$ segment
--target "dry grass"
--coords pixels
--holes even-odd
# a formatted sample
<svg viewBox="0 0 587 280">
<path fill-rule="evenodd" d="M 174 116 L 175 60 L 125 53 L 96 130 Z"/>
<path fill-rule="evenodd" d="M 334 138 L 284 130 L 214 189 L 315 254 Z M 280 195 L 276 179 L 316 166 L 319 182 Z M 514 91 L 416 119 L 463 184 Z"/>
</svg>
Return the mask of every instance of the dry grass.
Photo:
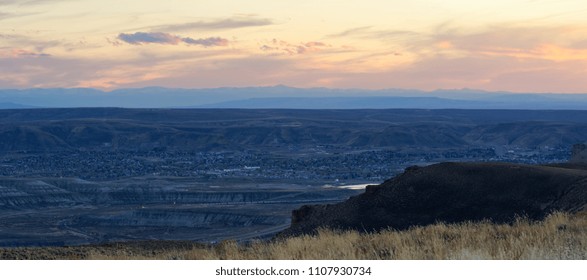
<svg viewBox="0 0 587 280">
<path fill-rule="evenodd" d="M 115 252 L 88 252 L 86 257 L 92 259 L 275 259 L 448 259 L 587 259 L 587 213 L 571 215 L 560 213 L 554 213 L 541 222 L 531 222 L 521 218 L 514 225 L 496 225 L 489 222 L 456 224 L 456 225 L 439 224 L 423 227 L 416 227 L 406 231 L 395 231 L 391 230 L 372 234 L 363 234 L 356 232 L 334 232 L 330 230 L 321 230 L 317 236 L 304 236 L 269 242 L 255 242 L 245 245 L 239 244 L 233 241 L 225 241 L 215 246 L 195 246 L 188 248 L 144 254 L 122 250 Z"/>
</svg>

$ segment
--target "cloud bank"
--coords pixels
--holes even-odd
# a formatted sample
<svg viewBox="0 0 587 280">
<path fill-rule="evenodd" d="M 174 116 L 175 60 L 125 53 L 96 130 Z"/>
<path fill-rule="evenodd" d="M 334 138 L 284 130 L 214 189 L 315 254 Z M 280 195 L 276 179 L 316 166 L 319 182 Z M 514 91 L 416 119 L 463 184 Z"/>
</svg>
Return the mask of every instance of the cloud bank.
<svg viewBox="0 0 587 280">
<path fill-rule="evenodd" d="M 12 14 L 8 13 L 0 12 L 0 20 L 9 18 L 13 16 Z"/>
<path fill-rule="evenodd" d="M 208 21 L 200 21 L 190 22 L 179 24 L 165 25 L 150 27 L 154 30 L 165 32 L 173 32 L 195 30 L 213 30 L 232 29 L 263 26 L 272 25 L 273 21 L 269 19 L 263 18 L 258 18 L 239 17 L 235 18 L 223 19 L 218 20 Z"/>
<path fill-rule="evenodd" d="M 17 5 L 22 6 L 26 6 L 39 5 L 60 2 L 73 1 L 71 0 L 0 0 L 0 6 Z"/>
<path fill-rule="evenodd" d="M 133 33 L 120 33 L 117 38 L 120 40 L 133 45 L 154 44 L 173 45 L 177 45 L 180 43 L 184 43 L 190 45 L 198 45 L 206 47 L 221 46 L 227 46 L 229 42 L 228 40 L 220 37 L 211 37 L 205 38 L 195 39 L 188 37 L 183 37 L 163 32 L 137 32 Z"/>
</svg>

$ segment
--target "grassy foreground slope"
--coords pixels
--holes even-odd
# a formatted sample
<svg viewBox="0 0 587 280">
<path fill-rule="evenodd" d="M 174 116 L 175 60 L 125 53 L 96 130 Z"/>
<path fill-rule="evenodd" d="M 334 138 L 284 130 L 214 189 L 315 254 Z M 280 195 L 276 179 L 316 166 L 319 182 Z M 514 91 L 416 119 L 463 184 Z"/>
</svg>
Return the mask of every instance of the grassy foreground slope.
<svg viewBox="0 0 587 280">
<path fill-rule="evenodd" d="M 360 233 L 356 231 L 336 232 L 329 230 L 320 230 L 317 235 L 305 235 L 270 241 L 260 241 L 247 244 L 239 244 L 233 241 L 225 241 L 215 245 L 207 245 L 189 242 L 140 242 L 120 243 L 92 246 L 38 248 L 0 248 L 0 259 L 155 259 L 159 260 L 178 259 L 242 259 L 246 260 L 261 259 L 469 259 L 587 259 L 587 212 L 581 212 L 574 214 L 557 213 L 549 215 L 544 221 L 534 222 L 522 218 L 511 224 L 495 224 L 487 222 L 452 224 L 437 224 L 413 228 L 403 231 L 386 230 L 378 233 Z"/>
</svg>

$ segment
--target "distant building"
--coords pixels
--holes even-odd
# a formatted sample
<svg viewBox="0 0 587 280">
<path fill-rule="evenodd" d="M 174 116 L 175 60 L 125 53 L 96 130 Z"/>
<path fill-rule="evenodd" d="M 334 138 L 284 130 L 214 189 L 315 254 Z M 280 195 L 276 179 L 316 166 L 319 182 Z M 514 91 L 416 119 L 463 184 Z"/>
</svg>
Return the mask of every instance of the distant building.
<svg viewBox="0 0 587 280">
<path fill-rule="evenodd" d="M 575 144 L 573 147 L 572 151 L 571 160 L 569 160 L 573 163 L 587 163 L 587 144 Z"/>
</svg>

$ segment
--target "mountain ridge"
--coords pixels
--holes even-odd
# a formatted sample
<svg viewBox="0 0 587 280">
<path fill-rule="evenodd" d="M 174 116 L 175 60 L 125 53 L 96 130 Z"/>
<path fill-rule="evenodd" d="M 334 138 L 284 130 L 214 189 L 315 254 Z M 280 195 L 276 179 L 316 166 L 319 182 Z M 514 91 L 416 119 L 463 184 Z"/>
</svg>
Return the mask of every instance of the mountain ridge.
<svg viewBox="0 0 587 280">
<path fill-rule="evenodd" d="M 587 111 L 548 111 L 468 110 L 421 110 L 399 109 L 373 110 L 287 110 L 265 109 L 158 109 L 78 108 L 74 109 L 58 109 L 0 110 L 0 151 L 43 151 L 89 149 L 95 150 L 138 149 L 157 149 L 161 148 L 186 150 L 217 149 L 276 148 L 292 146 L 314 148 L 318 145 L 335 145 L 345 149 L 349 147 L 364 148 L 440 147 L 444 148 L 468 146 L 475 147 L 500 147 L 505 145 L 523 147 L 548 147 L 569 146 L 587 138 Z"/>
</svg>

